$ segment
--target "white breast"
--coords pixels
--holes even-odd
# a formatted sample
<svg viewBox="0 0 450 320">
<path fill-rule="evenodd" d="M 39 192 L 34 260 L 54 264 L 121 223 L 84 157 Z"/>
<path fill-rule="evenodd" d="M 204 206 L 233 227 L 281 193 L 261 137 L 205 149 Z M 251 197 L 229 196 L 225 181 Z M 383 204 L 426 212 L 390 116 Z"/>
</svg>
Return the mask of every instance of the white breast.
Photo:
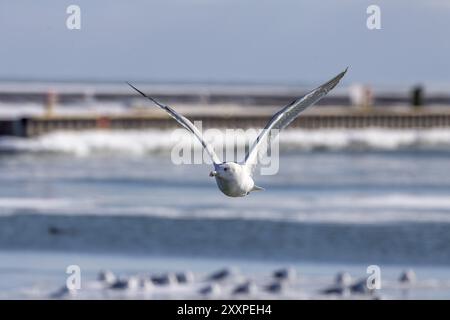
<svg viewBox="0 0 450 320">
<path fill-rule="evenodd" d="M 248 175 L 244 175 L 237 176 L 237 179 L 228 180 L 220 178 L 221 177 L 216 177 L 216 181 L 219 188 L 225 195 L 232 197 L 242 197 L 247 195 L 252 189 L 254 185 L 253 179 Z"/>
</svg>

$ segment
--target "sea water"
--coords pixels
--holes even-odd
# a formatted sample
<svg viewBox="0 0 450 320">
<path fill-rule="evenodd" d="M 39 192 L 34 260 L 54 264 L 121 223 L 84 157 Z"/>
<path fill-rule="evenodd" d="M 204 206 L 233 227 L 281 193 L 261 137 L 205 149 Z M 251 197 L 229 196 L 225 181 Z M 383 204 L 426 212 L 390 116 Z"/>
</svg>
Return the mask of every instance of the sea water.
<svg viewBox="0 0 450 320">
<path fill-rule="evenodd" d="M 259 281 L 264 281 L 276 267 L 293 266 L 300 275 L 300 294 L 290 298 L 310 298 L 331 283 L 337 271 L 349 271 L 355 277 L 366 276 L 367 265 L 379 265 L 387 287 L 382 293 L 388 298 L 405 297 L 392 288 L 402 270 L 412 268 L 417 272 L 418 286 L 409 297 L 430 298 L 450 298 L 450 178 L 450 129 L 418 130 L 388 130 L 373 128 L 357 130 L 288 130 L 282 134 L 278 174 L 271 176 L 255 176 L 256 183 L 266 189 L 243 198 L 229 198 L 221 194 L 208 174 L 211 169 L 208 165 L 173 165 L 170 156 L 171 142 L 168 131 L 118 131 L 58 132 L 31 139 L 7 137 L 0 139 L 0 290 L 2 298 L 47 298 L 65 283 L 67 265 L 80 265 L 85 278 L 93 282 L 99 269 L 108 269 L 122 274 L 192 270 L 199 278 L 221 267 L 236 266 L 246 275 L 260 275 Z M 152 298 L 191 297 L 185 291 Z M 89 291 L 92 298 L 105 298 Z"/>
</svg>

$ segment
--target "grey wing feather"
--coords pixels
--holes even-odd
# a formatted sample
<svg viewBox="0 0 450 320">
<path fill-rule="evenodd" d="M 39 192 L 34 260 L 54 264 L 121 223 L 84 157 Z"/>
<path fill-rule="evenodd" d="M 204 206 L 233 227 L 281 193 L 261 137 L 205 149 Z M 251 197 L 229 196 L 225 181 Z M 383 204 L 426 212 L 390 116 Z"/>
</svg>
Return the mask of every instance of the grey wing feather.
<svg viewBox="0 0 450 320">
<path fill-rule="evenodd" d="M 202 135 L 198 129 L 194 125 L 191 121 L 168 106 L 160 103 L 155 99 L 147 95 L 129 83 L 127 81 L 127 84 L 143 96 L 153 102 L 168 113 L 168 114 L 182 126 L 190 132 L 193 133 L 200 142 L 211 158 L 215 164 L 219 164 L 220 161 L 217 155 L 211 145 L 210 145 L 203 139 Z"/>
<path fill-rule="evenodd" d="M 265 137 L 273 139 L 278 134 L 280 130 L 286 127 L 294 120 L 295 120 L 300 113 L 317 102 L 321 99 L 338 84 L 341 79 L 346 73 L 348 68 L 345 69 L 345 70 L 329 81 L 313 90 L 301 98 L 294 101 L 276 113 L 270 120 L 257 138 L 253 145 L 251 147 L 245 158 L 245 164 L 249 166 L 254 166 L 257 158 L 258 148 Z"/>
</svg>

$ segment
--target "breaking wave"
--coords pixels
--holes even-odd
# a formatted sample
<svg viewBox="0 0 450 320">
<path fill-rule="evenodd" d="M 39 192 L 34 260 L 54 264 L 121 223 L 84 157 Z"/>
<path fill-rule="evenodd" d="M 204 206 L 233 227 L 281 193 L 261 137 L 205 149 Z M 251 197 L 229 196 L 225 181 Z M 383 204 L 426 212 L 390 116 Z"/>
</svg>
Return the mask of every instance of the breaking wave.
<svg viewBox="0 0 450 320">
<path fill-rule="evenodd" d="M 106 131 L 98 130 L 77 132 L 65 131 L 55 132 L 32 138 L 6 137 L 0 138 L 0 152 L 51 153 L 67 153 L 82 156 L 107 152 L 140 155 L 159 152 L 169 152 L 176 144 L 183 143 L 200 149 L 200 146 L 189 133 L 181 130 Z M 280 136 L 280 149 L 293 151 L 316 150 L 415 150 L 421 149 L 432 150 L 450 150 L 450 129 L 428 129 L 424 130 L 414 129 L 399 130 L 391 129 L 369 128 L 367 129 L 325 129 L 317 130 L 289 129 L 282 132 Z M 232 145 L 242 146 L 253 141 L 256 131 L 221 131 L 216 129 L 204 131 L 205 139 L 212 142 L 216 149 Z"/>
</svg>

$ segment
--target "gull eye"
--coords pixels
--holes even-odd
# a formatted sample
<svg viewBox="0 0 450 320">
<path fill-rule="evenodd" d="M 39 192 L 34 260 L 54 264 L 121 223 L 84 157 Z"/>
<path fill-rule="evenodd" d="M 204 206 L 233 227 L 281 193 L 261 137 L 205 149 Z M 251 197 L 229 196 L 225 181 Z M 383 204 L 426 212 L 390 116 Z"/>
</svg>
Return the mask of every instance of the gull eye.
<svg viewBox="0 0 450 320">
<path fill-rule="evenodd" d="M 224 171 L 227 171 L 228 169 L 229 168 L 224 168 Z"/>
</svg>

